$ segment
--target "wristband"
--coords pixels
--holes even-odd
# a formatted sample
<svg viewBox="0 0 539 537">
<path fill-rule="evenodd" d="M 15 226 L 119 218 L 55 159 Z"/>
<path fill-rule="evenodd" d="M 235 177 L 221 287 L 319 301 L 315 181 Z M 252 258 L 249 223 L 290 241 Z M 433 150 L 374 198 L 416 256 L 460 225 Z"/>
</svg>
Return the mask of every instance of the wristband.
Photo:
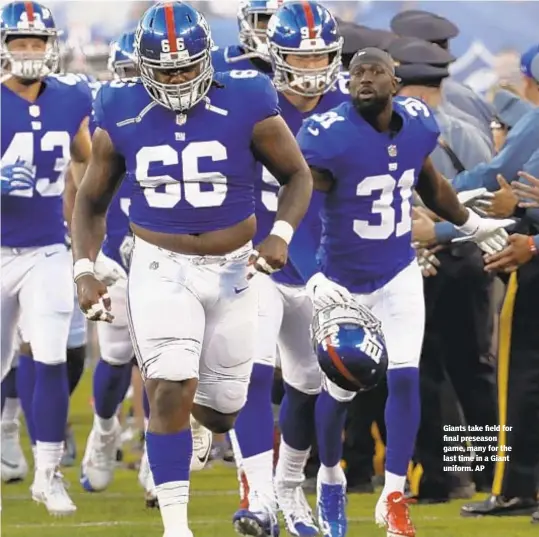
<svg viewBox="0 0 539 537">
<path fill-rule="evenodd" d="M 270 232 L 270 235 L 274 235 L 279 237 L 285 241 L 288 246 L 292 239 L 294 233 L 294 229 L 291 224 L 283 220 L 279 220 L 274 223 L 273 227 Z"/>
<path fill-rule="evenodd" d="M 76 261 L 73 266 L 73 279 L 75 284 L 79 278 L 85 275 L 95 275 L 94 268 L 94 262 L 87 258 L 83 258 Z"/>
<path fill-rule="evenodd" d="M 535 243 L 534 238 L 533 236 L 529 236 L 528 239 L 528 243 L 529 249 L 533 256 L 535 256 L 539 254 L 538 249 Z"/>
<path fill-rule="evenodd" d="M 477 232 L 477 231 L 480 226 L 481 217 L 470 209 L 468 208 L 467 210 L 469 214 L 468 218 L 464 224 L 460 226 L 455 226 L 457 230 L 458 230 L 467 235 L 472 235 Z"/>
</svg>

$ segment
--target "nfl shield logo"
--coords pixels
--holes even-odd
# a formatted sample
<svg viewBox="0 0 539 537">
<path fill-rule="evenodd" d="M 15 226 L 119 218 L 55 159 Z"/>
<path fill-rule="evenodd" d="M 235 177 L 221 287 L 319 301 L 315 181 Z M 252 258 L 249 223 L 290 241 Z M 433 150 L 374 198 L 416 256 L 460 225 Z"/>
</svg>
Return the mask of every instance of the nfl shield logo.
<svg viewBox="0 0 539 537">
<path fill-rule="evenodd" d="M 176 124 L 179 126 L 183 126 L 186 122 L 187 118 L 185 114 L 177 114 L 176 117 Z"/>
<path fill-rule="evenodd" d="M 397 149 L 396 145 L 389 145 L 388 148 L 388 153 L 389 157 L 394 158 L 397 156 Z"/>
</svg>

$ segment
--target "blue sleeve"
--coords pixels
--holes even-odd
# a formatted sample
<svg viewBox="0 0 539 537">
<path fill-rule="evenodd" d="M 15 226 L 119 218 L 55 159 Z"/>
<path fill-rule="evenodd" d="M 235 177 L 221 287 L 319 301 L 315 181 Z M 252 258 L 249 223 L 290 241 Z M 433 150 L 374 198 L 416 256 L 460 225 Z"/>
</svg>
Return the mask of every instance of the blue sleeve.
<svg viewBox="0 0 539 537">
<path fill-rule="evenodd" d="M 251 84 L 250 94 L 244 97 L 248 100 L 245 105 L 250 107 L 253 120 L 255 124 L 269 118 L 280 114 L 278 95 L 276 89 L 271 80 L 267 75 L 260 73 L 249 79 L 247 78 L 242 80 L 249 80 Z"/>
<path fill-rule="evenodd" d="M 539 149 L 537 149 L 523 167 L 522 171 L 524 171 L 535 177 L 539 177 Z M 527 208 L 526 211 L 526 216 L 535 222 L 539 224 L 539 208 Z M 520 181 L 528 185 L 528 182 L 523 178 L 519 178 Z"/>
<path fill-rule="evenodd" d="M 92 122 L 94 126 L 94 130 L 98 127 L 108 131 L 107 115 L 105 109 L 105 105 L 104 101 L 106 97 L 107 91 L 107 86 L 101 86 L 98 90 L 93 103 L 93 107 Z"/>
<path fill-rule="evenodd" d="M 305 282 L 313 275 L 319 271 L 316 254 L 320 244 L 321 228 L 320 211 L 324 202 L 324 193 L 314 191 L 312 196 L 310 205 L 307 213 L 295 233 L 289 247 L 289 260 Z"/>
<path fill-rule="evenodd" d="M 434 227 L 435 231 L 436 238 L 436 242 L 441 244 L 451 242 L 455 238 L 464 236 L 464 234 L 458 231 L 452 223 L 445 221 L 441 222 L 436 222 Z"/>
<path fill-rule="evenodd" d="M 322 170 L 326 170 L 336 177 L 335 168 L 335 161 L 332 149 L 332 145 L 328 139 L 328 131 L 321 126 L 316 120 L 311 118 L 303 122 L 303 123 L 296 137 L 305 159 L 310 167 Z"/>
<path fill-rule="evenodd" d="M 491 191 L 500 189 L 496 179 L 498 174 L 503 175 L 509 183 L 517 177 L 517 172 L 521 170 L 524 163 L 528 161 L 537 148 L 537 140 L 539 140 L 539 109 L 528 113 L 511 130 L 500 152 L 490 163 L 480 164 L 473 169 L 462 172 L 453 178 L 452 185 L 457 192 L 484 187 Z"/>
</svg>

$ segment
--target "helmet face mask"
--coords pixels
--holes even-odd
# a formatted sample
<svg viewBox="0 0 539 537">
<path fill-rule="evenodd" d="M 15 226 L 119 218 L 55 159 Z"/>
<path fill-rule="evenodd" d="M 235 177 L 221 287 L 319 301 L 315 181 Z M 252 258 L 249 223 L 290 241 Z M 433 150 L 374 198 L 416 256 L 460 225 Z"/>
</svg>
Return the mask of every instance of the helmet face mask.
<svg viewBox="0 0 539 537">
<path fill-rule="evenodd" d="M 3 7 L 1 13 L 1 43 L 0 56 L 3 75 L 10 75 L 22 81 L 35 82 L 58 70 L 60 55 L 58 38 L 61 33 L 56 28 L 51 12 L 43 6 L 35 2 L 13 2 Z"/>
<path fill-rule="evenodd" d="M 239 39 L 241 44 L 245 51 L 253 57 L 257 57 L 270 64 L 270 58 L 267 41 L 267 36 L 266 29 L 271 17 L 283 2 L 283 0 L 244 0 L 240 5 L 238 12 Z"/>
<path fill-rule="evenodd" d="M 341 388 L 353 392 L 364 391 L 374 388 L 386 374 L 388 362 L 386 346 L 380 323 L 368 308 L 358 304 L 332 304 L 316 312 L 313 319 L 312 332 L 313 346 L 318 357 L 320 366 L 328 379 Z"/>
<path fill-rule="evenodd" d="M 316 2 L 293 2 L 283 5 L 269 21 L 267 31 L 269 52 L 275 75 L 274 82 L 278 91 L 286 91 L 305 97 L 313 97 L 325 94 L 336 85 L 341 68 L 341 60 L 343 40 L 339 33 L 336 21 L 328 10 Z"/>
<path fill-rule="evenodd" d="M 109 57 L 107 66 L 109 71 L 115 79 L 121 79 L 139 76 L 138 66 L 135 49 L 135 32 L 129 32 L 122 35 L 115 41 L 111 42 Z"/>
<path fill-rule="evenodd" d="M 170 4 L 154 6 L 148 10 L 141 20 L 135 36 L 135 46 L 141 79 L 149 95 L 159 104 L 176 112 L 186 112 L 204 99 L 211 86 L 214 72 L 211 61 L 211 50 L 213 45 L 208 24 L 202 15 L 188 5 L 178 2 Z M 171 39 L 162 39 L 163 35 L 169 35 L 163 10 L 172 10 L 175 23 L 175 35 L 171 35 Z M 182 35 L 186 37 L 174 37 Z"/>
</svg>

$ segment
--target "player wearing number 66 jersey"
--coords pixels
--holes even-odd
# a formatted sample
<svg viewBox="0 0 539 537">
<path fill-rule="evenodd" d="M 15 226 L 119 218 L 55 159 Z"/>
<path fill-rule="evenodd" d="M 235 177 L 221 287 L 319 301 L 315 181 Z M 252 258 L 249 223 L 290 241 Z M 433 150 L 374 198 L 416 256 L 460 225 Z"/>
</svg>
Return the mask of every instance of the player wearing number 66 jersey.
<svg viewBox="0 0 539 537">
<path fill-rule="evenodd" d="M 316 309 L 338 301 L 356 301 L 369 307 L 382 324 L 389 359 L 388 382 L 389 394 L 385 412 L 387 439 L 385 485 L 376 507 L 376 521 L 387 527 L 387 537 L 413 537 L 415 533 L 403 495 L 406 473 L 413 450 L 419 419 L 419 382 L 418 367 L 424 327 L 424 306 L 422 278 L 411 245 L 411 212 L 410 201 L 414 187 L 427 206 L 445 219 L 455 224 L 479 244 L 497 230 L 513 221 L 482 219 L 462 206 L 448 182 L 434 170 L 429 155 L 435 146 L 439 131 L 433 115 L 426 105 L 415 99 L 393 98 L 397 87 L 392 58 L 378 49 L 363 49 L 356 54 L 350 65 L 350 84 L 351 102 L 340 105 L 325 117 L 308 120 L 298 134 L 298 141 L 312 170 L 316 188 L 326 193 L 322 214 L 323 225 L 320 256 L 321 270 L 310 278 L 307 286 Z M 327 379 L 316 406 L 318 441 L 322 463 L 318 481 L 333 489 L 334 503 L 342 506 L 323 529 L 326 535 L 341 537 L 347 532 L 344 511 L 345 479 L 340 465 L 342 432 L 347 402 L 356 394 L 344 390 Z"/>
<path fill-rule="evenodd" d="M 167 537 L 191 537 L 187 516 L 190 459 L 193 447 L 189 413 L 209 429 L 220 434 L 229 430 L 245 401 L 256 334 L 256 296 L 249 287 L 249 260 L 257 270 L 272 272 L 285 265 L 289 241 L 309 205 L 313 180 L 294 138 L 279 114 L 277 94 L 269 78 L 254 72 L 248 78 L 233 72 L 214 76 L 210 53 L 212 44 L 209 27 L 203 16 L 184 2 L 157 3 L 143 15 L 136 32 L 135 46 L 142 79 L 120 87 L 102 86 L 94 104 L 98 128 L 94 134 L 91 161 L 76 198 L 73 220 L 74 271 L 81 306 L 93 320 L 112 321 L 106 287 L 94 277 L 94 262 L 102 240 L 106 209 L 124 173 L 133 183 L 129 218 L 135 239 L 128 280 L 128 315 L 132 338 L 150 402 L 150 418 L 146 438 L 148 455 Z M 254 179 L 261 160 L 284 185 L 274 228 L 260 246 L 257 255 L 252 255 L 251 241 L 255 232 L 254 203 Z"/>
<path fill-rule="evenodd" d="M 9 371 L 19 316 L 26 329 L 25 338 L 31 344 L 35 365 L 35 386 L 33 392 L 33 415 L 35 423 L 36 451 L 35 479 L 31 488 L 33 499 L 45 504 L 50 513 L 67 514 L 76 509 L 66 492 L 61 475 L 57 470 L 62 458 L 69 397 L 66 363 L 66 349 L 73 305 L 73 291 L 70 255 L 64 243 L 65 230 L 62 208 L 62 196 L 64 188 L 64 169 L 69 160 L 75 180 L 80 182 L 90 154 L 88 119 L 91 112 L 91 95 L 87 84 L 74 75 L 60 76 L 50 75 L 56 70 L 59 58 L 58 35 L 51 12 L 45 7 L 35 2 L 13 2 L 2 6 L 0 13 L 2 72 L 1 103 L 2 114 L 1 137 L 2 204 L 1 219 L 2 274 L 1 317 L 1 355 L 2 377 Z"/>
</svg>

